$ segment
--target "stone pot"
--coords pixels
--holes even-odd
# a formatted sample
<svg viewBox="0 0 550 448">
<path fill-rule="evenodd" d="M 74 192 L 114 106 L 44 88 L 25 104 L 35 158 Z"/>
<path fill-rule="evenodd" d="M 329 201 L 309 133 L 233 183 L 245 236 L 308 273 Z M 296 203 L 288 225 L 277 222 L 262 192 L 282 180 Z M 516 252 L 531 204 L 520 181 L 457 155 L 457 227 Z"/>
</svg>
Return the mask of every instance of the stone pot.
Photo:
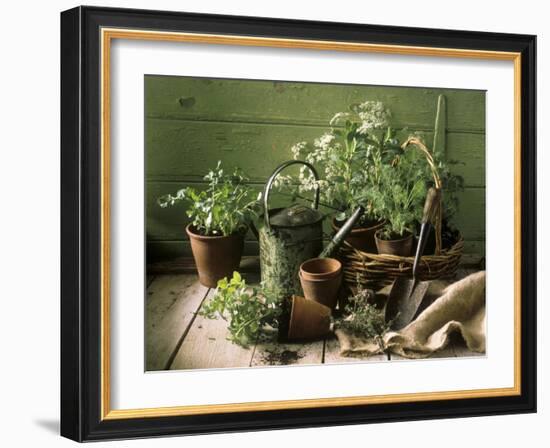
<svg viewBox="0 0 550 448">
<path fill-rule="evenodd" d="M 329 333 L 331 320 L 331 309 L 317 302 L 299 296 L 293 295 L 291 301 L 292 301 L 288 333 L 288 340 L 318 339 L 323 337 Z"/>
<path fill-rule="evenodd" d="M 377 249 L 375 241 L 375 235 L 376 231 L 383 227 L 386 221 L 379 221 L 377 222 L 373 222 L 363 227 L 354 227 L 345 239 L 346 242 L 358 250 L 369 253 L 376 253 Z M 343 223 L 340 222 L 333 218 L 331 224 L 334 231 L 338 231 Z"/>
<path fill-rule="evenodd" d="M 406 257 L 411 255 L 413 240 L 413 236 L 411 233 L 407 233 L 404 237 L 394 240 L 387 240 L 382 238 L 380 230 L 378 230 L 375 235 L 376 246 L 379 254 L 386 254 Z"/>
<path fill-rule="evenodd" d="M 215 288 L 219 280 L 225 277 L 230 278 L 234 271 L 238 270 L 243 252 L 244 242 L 244 232 L 237 232 L 227 236 L 205 236 L 197 233 L 190 223 L 186 228 L 187 235 L 189 236 L 191 247 L 199 277 L 200 283 L 205 286 Z"/>
</svg>

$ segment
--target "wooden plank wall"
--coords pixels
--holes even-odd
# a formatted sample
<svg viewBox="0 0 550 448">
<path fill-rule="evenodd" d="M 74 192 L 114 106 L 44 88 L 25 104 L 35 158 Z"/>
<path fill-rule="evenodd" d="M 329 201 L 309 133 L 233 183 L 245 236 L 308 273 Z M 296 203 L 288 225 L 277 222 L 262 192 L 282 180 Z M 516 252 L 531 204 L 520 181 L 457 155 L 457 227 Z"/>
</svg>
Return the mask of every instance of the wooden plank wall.
<svg viewBox="0 0 550 448">
<path fill-rule="evenodd" d="M 421 131 L 428 145 L 432 146 L 438 95 L 444 94 L 447 104 L 445 143 L 447 159 L 461 161 L 452 168 L 464 177 L 466 188 L 460 196 L 461 208 L 455 222 L 466 238 L 466 252 L 483 255 L 485 234 L 485 91 L 345 85 L 154 76 L 145 76 L 146 225 L 148 262 L 191 254 L 184 230 L 187 220 L 183 205 L 162 210 L 155 202 L 159 196 L 191 184 L 201 187 L 203 175 L 220 160 L 228 170 L 238 165 L 250 176 L 251 182 L 259 190 L 277 164 L 291 158 L 290 148 L 295 142 L 314 139 L 325 132 L 334 113 L 347 110 L 349 104 L 370 100 L 381 100 L 392 109 L 393 124 L 404 138 L 413 131 Z M 257 254 L 257 245 L 252 235 L 247 235 L 245 254 Z M 284 204 L 284 198 L 276 197 L 275 203 Z"/>
</svg>

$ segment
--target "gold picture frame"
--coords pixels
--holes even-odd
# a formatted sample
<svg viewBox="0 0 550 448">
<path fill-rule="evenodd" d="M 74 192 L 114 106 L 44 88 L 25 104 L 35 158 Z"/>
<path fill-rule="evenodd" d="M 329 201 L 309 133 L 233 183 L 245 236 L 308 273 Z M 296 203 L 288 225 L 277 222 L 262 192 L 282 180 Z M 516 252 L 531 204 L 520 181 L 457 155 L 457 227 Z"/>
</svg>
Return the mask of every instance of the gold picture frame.
<svg viewBox="0 0 550 448">
<path fill-rule="evenodd" d="M 531 245 L 527 246 L 522 238 L 522 227 L 526 215 L 531 213 L 535 203 L 525 199 L 526 169 L 532 170 L 530 159 L 526 168 L 525 152 L 534 151 L 534 145 L 521 133 L 532 123 L 532 117 L 525 112 L 533 107 L 528 94 L 530 80 L 524 78 L 534 76 L 529 68 L 533 57 L 532 39 L 522 36 L 502 37 L 502 49 L 488 49 L 489 36 L 477 36 L 478 48 L 456 47 L 465 36 L 449 32 L 447 37 L 433 38 L 434 46 L 393 42 L 387 29 L 386 42 L 356 42 L 298 37 L 294 38 L 250 35 L 243 28 L 243 34 L 228 34 L 220 28 L 218 32 L 174 31 L 167 24 L 165 29 L 148 29 L 144 26 L 130 26 L 133 19 L 129 12 L 109 12 L 118 18 L 102 21 L 104 8 L 78 8 L 64 13 L 64 25 L 67 33 L 85 33 L 76 23 L 84 20 L 94 24 L 99 78 L 98 92 L 100 119 L 98 132 L 99 150 L 99 254 L 98 264 L 99 280 L 98 364 L 99 406 L 93 408 L 98 412 L 88 410 L 87 419 L 96 419 L 98 427 L 120 422 L 120 428 L 103 433 L 88 426 L 88 434 L 82 433 L 83 421 L 77 423 L 65 416 L 66 424 L 62 430 L 69 437 L 82 440 L 107 437 L 131 437 L 133 433 L 126 428 L 128 422 L 150 420 L 146 434 L 164 433 L 156 422 L 168 418 L 178 419 L 216 414 L 262 413 L 268 411 L 313 410 L 325 408 L 329 413 L 343 407 L 347 409 L 378 405 L 436 402 L 446 403 L 457 400 L 490 399 L 510 399 L 509 403 L 532 402 L 532 389 L 525 389 L 526 381 L 532 381 L 533 372 L 528 364 L 534 362 L 532 350 L 525 353 L 525 322 L 532 324 L 531 308 L 526 309 L 525 301 L 534 299 L 525 297 L 525 257 L 532 258 Z M 111 44 L 118 39 L 148 41 L 178 42 L 251 47 L 264 47 L 374 53 L 473 59 L 512 61 L 514 68 L 514 208 L 515 212 L 514 229 L 514 387 L 455 391 L 277 401 L 147 408 L 137 409 L 111 409 L 110 288 L 111 281 L 110 256 L 111 236 L 110 232 L 111 138 Z M 177 18 L 177 14 L 152 12 L 144 15 L 156 24 Z M 194 17 L 182 17 L 182 28 L 191 27 Z M 180 430 L 181 434 L 200 431 L 201 425 L 197 424 L 193 431 Z M 338 24 L 322 24 L 327 29 L 338 29 Z M 63 363 L 74 364 L 78 360 L 66 358 Z M 67 56 L 67 65 L 79 63 Z M 79 406 L 86 407 L 82 397 L 77 400 Z M 296 24 L 286 23 L 285 32 Z M 211 26 L 216 29 L 218 23 L 213 19 Z M 426 36 L 431 36 L 431 30 L 424 30 Z M 75 75 L 71 70 L 66 76 Z M 82 250 L 71 246 L 70 250 Z M 75 52 L 83 51 L 79 46 Z M 61 148 L 66 152 L 73 149 Z M 201 16 L 204 21 L 209 16 Z M 76 125 L 69 122 L 68 127 Z"/>
</svg>

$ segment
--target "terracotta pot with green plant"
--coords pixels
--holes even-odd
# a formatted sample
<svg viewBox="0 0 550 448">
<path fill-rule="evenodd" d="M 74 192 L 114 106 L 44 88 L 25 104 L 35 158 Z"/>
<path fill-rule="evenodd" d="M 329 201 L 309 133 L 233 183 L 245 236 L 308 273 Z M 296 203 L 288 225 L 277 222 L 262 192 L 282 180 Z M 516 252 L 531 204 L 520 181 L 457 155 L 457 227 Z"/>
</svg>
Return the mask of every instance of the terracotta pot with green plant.
<svg viewBox="0 0 550 448">
<path fill-rule="evenodd" d="M 347 243 L 356 249 L 364 252 L 373 253 L 377 251 L 375 240 L 375 233 L 385 225 L 384 221 L 375 219 L 364 220 L 352 229 L 349 234 L 345 239 Z M 336 232 L 341 229 L 342 222 L 333 217 L 331 224 L 333 231 Z"/>
<path fill-rule="evenodd" d="M 258 203 L 253 197 L 252 191 L 245 183 L 246 179 L 240 171 L 236 170 L 231 174 L 225 174 L 219 161 L 217 166 L 203 178 L 208 184 L 205 190 L 198 191 L 194 188 L 188 187 L 180 190 L 174 195 L 166 195 L 159 198 L 158 202 L 161 207 L 166 207 L 182 201 L 189 204 L 187 215 L 192 221 L 186 228 L 201 284 L 208 287 L 216 287 L 218 281 L 226 277 L 230 277 L 233 272 L 238 269 L 242 255 L 244 243 L 244 237 L 250 221 L 255 214 Z"/>
<path fill-rule="evenodd" d="M 384 226 L 376 232 L 375 239 L 378 253 L 400 256 L 411 256 L 413 241 L 413 232 L 422 216 L 422 202 L 426 196 L 427 182 L 425 175 L 425 167 L 418 163 L 418 155 L 413 151 L 404 151 L 390 164 L 381 166 L 379 182 L 370 192 L 370 197 L 385 220 Z"/>
</svg>

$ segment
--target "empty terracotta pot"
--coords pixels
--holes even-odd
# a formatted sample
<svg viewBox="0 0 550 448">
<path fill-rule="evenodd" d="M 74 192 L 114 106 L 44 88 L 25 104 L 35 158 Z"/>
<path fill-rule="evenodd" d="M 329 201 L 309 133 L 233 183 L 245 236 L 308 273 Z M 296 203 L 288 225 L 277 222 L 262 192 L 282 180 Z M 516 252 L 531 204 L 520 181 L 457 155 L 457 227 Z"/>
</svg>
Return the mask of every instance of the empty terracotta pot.
<svg viewBox="0 0 550 448">
<path fill-rule="evenodd" d="M 329 258 L 317 258 L 308 260 L 301 265 L 299 274 L 301 284 L 305 298 L 322 304 L 332 309 L 336 307 L 338 295 L 342 281 L 342 265 L 338 260 Z"/>
<path fill-rule="evenodd" d="M 292 305 L 289 324 L 288 335 L 288 339 L 316 339 L 324 337 L 330 331 L 331 315 L 331 309 L 319 303 L 318 303 L 300 296 L 292 295 Z"/>
<path fill-rule="evenodd" d="M 409 233 L 404 237 L 399 239 L 393 240 L 386 240 L 381 238 L 380 232 L 377 232 L 375 235 L 376 244 L 379 254 L 386 254 L 398 256 L 402 256 L 406 257 L 411 255 L 412 246 L 413 240 L 413 236 Z"/>
<path fill-rule="evenodd" d="M 198 273 L 200 283 L 208 287 L 216 288 L 218 280 L 232 276 L 233 271 L 238 270 L 243 251 L 244 241 L 244 235 L 241 233 L 236 233 L 226 236 L 206 236 L 198 234 L 191 225 L 187 225 L 186 230 L 190 240 L 191 247 Z"/>
<path fill-rule="evenodd" d="M 343 266 L 339 260 L 332 258 L 314 258 L 304 261 L 299 268 L 303 278 L 315 280 L 325 279 L 340 275 Z"/>
</svg>

